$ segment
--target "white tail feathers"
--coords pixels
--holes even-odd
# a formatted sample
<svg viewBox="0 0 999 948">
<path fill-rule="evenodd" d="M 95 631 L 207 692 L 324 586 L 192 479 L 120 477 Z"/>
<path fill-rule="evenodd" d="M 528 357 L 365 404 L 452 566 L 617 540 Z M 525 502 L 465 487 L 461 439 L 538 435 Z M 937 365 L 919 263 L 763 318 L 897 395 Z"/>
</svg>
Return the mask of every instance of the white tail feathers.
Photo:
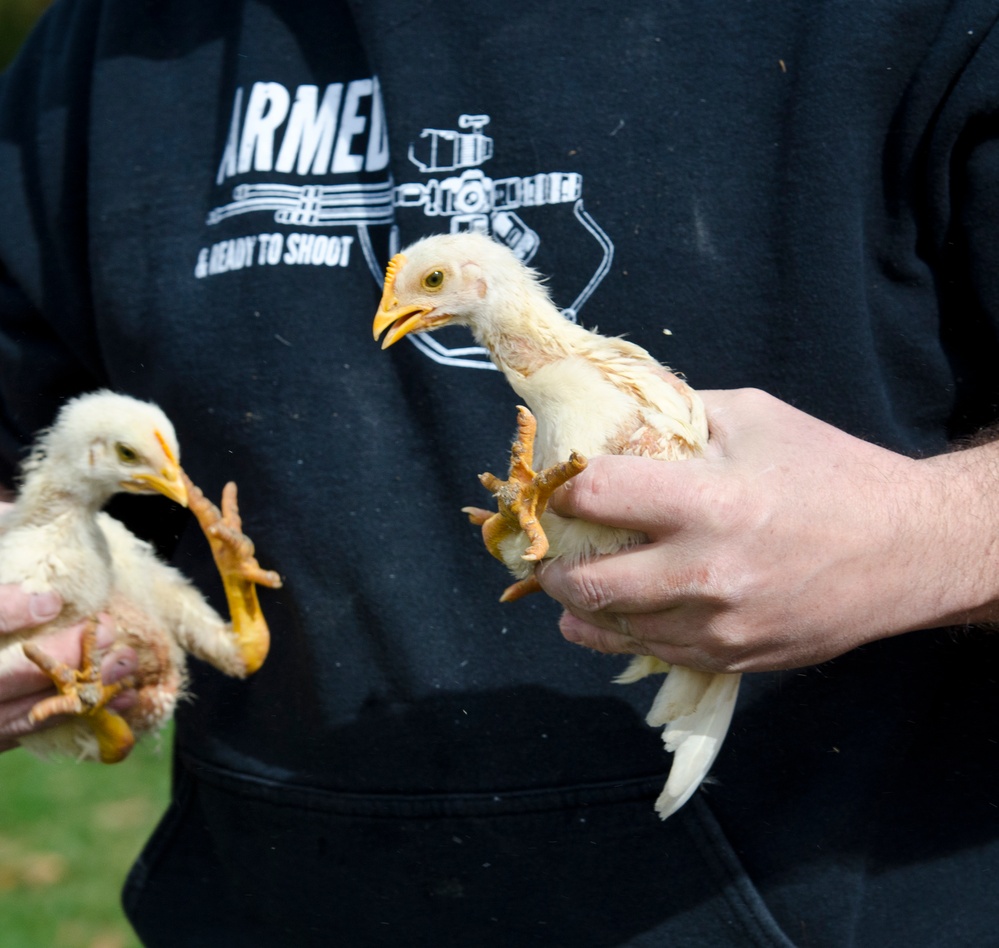
<svg viewBox="0 0 999 948">
<path fill-rule="evenodd" d="M 650 726 L 666 725 L 663 736 L 666 749 L 675 754 L 667 782 L 655 805 L 661 818 L 665 819 L 685 804 L 706 777 L 724 741 L 734 710 L 741 678 L 741 674 L 714 674 L 673 666 L 655 699 L 646 719 Z"/>
<path fill-rule="evenodd" d="M 675 753 L 667 782 L 655 805 L 657 811 L 664 820 L 686 803 L 707 776 L 723 743 L 730 724 L 738 694 L 741 674 L 713 674 L 670 665 L 653 656 L 639 655 L 632 658 L 627 668 L 613 680 L 622 684 L 633 683 L 652 674 L 668 672 L 668 676 L 660 688 L 646 717 L 646 721 L 651 727 L 664 726 L 663 739 L 667 751 Z"/>
<path fill-rule="evenodd" d="M 627 668 L 620 674 L 613 679 L 614 683 L 623 684 L 630 684 L 650 675 L 660 673 L 660 674 L 669 672 L 672 666 L 651 655 L 636 655 L 631 660 Z"/>
</svg>

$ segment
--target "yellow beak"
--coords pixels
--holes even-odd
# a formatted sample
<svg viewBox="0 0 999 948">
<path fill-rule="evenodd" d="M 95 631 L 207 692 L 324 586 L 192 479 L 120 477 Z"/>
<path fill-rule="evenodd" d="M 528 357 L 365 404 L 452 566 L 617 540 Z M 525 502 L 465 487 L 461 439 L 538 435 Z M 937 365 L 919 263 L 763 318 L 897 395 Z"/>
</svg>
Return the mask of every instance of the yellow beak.
<svg viewBox="0 0 999 948">
<path fill-rule="evenodd" d="M 400 307 L 398 301 L 394 296 L 387 301 L 384 297 L 375 317 L 373 327 L 373 336 L 376 341 L 384 330 L 390 327 L 381 344 L 382 349 L 388 348 L 404 336 L 420 328 L 422 319 L 431 311 L 431 307 L 423 306 Z"/>
<path fill-rule="evenodd" d="M 373 336 L 376 341 L 388 329 L 382 343 L 381 349 L 387 348 L 409 333 L 420 328 L 421 319 L 431 311 L 432 307 L 424 305 L 401 306 L 395 292 L 395 277 L 407 258 L 402 254 L 397 254 L 390 261 L 387 268 L 383 293 L 373 324 Z"/>
<path fill-rule="evenodd" d="M 159 473 L 137 472 L 130 481 L 123 482 L 121 486 L 131 492 L 143 493 L 154 491 L 162 494 L 184 507 L 188 507 L 188 492 L 181 476 L 181 467 L 173 461 L 168 461 Z"/>
</svg>

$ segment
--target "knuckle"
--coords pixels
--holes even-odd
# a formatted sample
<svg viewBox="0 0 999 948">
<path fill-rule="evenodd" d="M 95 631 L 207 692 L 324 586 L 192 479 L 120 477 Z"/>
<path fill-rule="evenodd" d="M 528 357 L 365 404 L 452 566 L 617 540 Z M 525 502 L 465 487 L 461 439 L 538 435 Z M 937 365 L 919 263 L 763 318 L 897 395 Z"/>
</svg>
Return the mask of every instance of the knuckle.
<svg viewBox="0 0 999 948">
<path fill-rule="evenodd" d="M 570 602 L 569 607 L 589 613 L 597 613 L 607 611 L 613 601 L 610 592 L 594 573 L 591 568 L 581 567 L 576 572 L 574 580 L 568 588 Z"/>
<path fill-rule="evenodd" d="M 602 459 L 597 458 L 587 463 L 585 469 L 567 481 L 554 495 L 555 505 L 562 514 L 585 520 L 594 520 L 601 505 L 601 499 L 612 492 L 611 477 Z"/>
<path fill-rule="evenodd" d="M 627 654 L 639 656 L 652 654 L 649 646 L 640 640 L 632 637 L 619 637 L 617 640 L 617 651 Z"/>
<path fill-rule="evenodd" d="M 759 388 L 748 386 L 733 391 L 733 396 L 746 404 L 749 408 L 756 407 L 761 407 L 777 400 L 772 395 Z"/>
<path fill-rule="evenodd" d="M 733 673 L 760 669 L 760 663 L 772 650 L 774 643 L 781 638 L 780 633 L 769 624 L 751 616 L 742 615 L 733 610 L 725 610 L 716 615 L 706 628 L 700 644 L 703 648 L 706 667 L 710 662 L 712 671 Z"/>
<path fill-rule="evenodd" d="M 698 666 L 702 670 L 714 674 L 731 674 L 743 671 L 739 661 L 727 657 L 721 656 L 708 652 L 704 652 L 700 655 Z"/>
<path fill-rule="evenodd" d="M 740 625 L 733 623 L 719 622 L 711 625 L 707 631 L 705 643 L 707 649 L 718 662 L 727 665 L 745 655 L 751 646 L 750 638 L 746 629 Z"/>
</svg>

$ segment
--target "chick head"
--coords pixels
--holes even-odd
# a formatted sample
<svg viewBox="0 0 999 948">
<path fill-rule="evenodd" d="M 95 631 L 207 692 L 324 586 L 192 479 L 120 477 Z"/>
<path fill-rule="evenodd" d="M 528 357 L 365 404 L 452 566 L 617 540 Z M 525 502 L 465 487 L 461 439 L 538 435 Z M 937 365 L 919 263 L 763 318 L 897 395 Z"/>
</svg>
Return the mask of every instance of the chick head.
<svg viewBox="0 0 999 948">
<path fill-rule="evenodd" d="M 505 245 L 479 233 L 463 232 L 425 238 L 411 245 L 392 258 L 387 268 L 382 299 L 373 324 L 373 335 L 376 340 L 385 332 L 382 348 L 387 348 L 409 333 L 430 331 L 451 323 L 478 329 L 498 311 L 497 302 L 502 299 L 510 301 L 538 287 L 537 275 L 523 265 Z"/>
<path fill-rule="evenodd" d="M 64 405 L 51 428 L 44 434 L 26 468 L 26 473 L 42 473 L 63 490 L 77 495 L 86 502 L 102 503 L 120 491 L 142 494 L 160 493 L 182 505 L 187 506 L 187 491 L 181 473 L 178 444 L 173 425 L 157 405 L 108 391 L 100 391 L 78 397 Z"/>
</svg>

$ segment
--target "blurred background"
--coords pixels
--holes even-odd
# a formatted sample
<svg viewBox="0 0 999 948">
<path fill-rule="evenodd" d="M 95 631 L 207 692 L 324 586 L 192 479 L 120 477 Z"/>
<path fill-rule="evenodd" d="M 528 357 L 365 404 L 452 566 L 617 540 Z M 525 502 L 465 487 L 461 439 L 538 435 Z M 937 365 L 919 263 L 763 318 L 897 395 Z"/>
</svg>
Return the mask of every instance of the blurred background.
<svg viewBox="0 0 999 948">
<path fill-rule="evenodd" d="M 120 891 L 128 869 L 165 809 L 168 798 L 171 733 L 167 732 L 159 738 L 147 738 L 123 763 L 111 766 L 70 761 L 42 762 L 20 749 L 0 755 L 0 945 L 4 948 L 138 948 L 139 944 L 120 910 Z M 49 5 L 49 0 L 0 0 L 0 69 L 7 68 L 33 24 Z"/>
<path fill-rule="evenodd" d="M 0 68 L 5 68 L 13 58 L 22 42 L 36 20 L 50 4 L 51 0 L 0 0 Z"/>
</svg>

